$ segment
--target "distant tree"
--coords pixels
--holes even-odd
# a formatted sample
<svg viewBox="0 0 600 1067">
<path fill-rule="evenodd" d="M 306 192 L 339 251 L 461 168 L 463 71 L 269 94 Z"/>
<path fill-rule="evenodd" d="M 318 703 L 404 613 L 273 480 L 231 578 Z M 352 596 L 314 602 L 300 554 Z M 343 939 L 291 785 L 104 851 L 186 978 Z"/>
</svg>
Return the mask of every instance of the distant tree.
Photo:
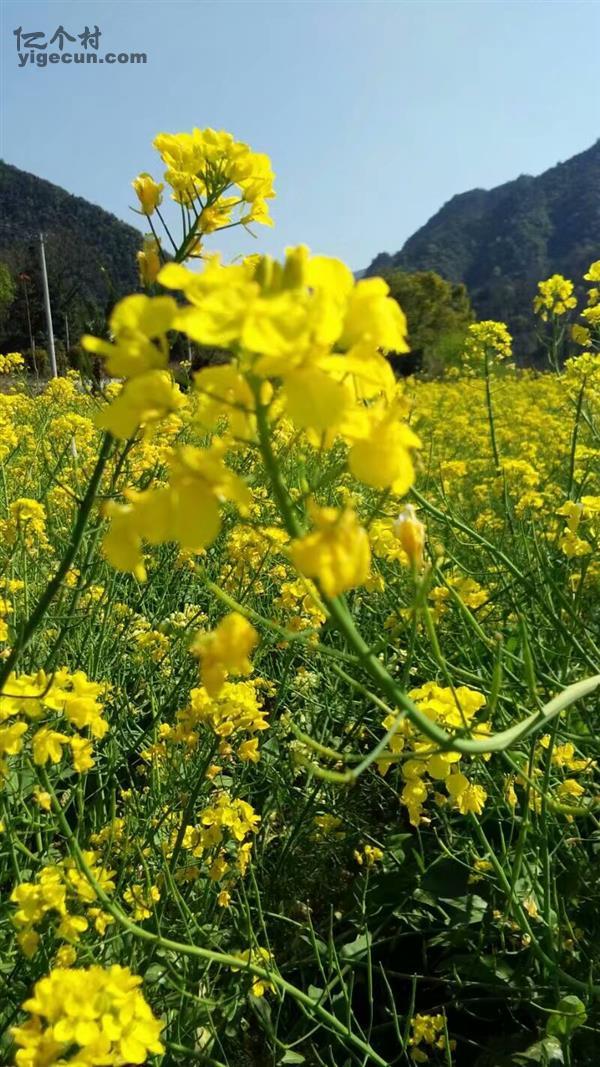
<svg viewBox="0 0 600 1067">
<path fill-rule="evenodd" d="M 421 271 L 413 273 L 395 271 L 384 275 L 394 299 L 399 303 L 407 318 L 408 328 L 408 339 L 412 355 L 404 358 L 399 367 L 411 372 L 420 370 L 429 376 L 440 376 L 448 366 L 455 365 L 461 352 L 466 331 L 474 316 L 469 297 L 465 285 L 448 282 L 434 271 Z"/>
<path fill-rule="evenodd" d="M 14 301 L 16 293 L 16 284 L 9 268 L 4 262 L 0 262 L 0 324 L 3 324 Z"/>
</svg>

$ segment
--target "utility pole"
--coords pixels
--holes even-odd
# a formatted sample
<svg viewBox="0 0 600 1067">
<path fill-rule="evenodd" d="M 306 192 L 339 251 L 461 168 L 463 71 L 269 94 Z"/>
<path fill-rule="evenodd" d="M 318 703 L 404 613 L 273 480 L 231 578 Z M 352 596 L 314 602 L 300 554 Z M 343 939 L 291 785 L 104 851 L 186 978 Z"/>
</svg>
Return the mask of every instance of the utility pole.
<svg viewBox="0 0 600 1067">
<path fill-rule="evenodd" d="M 42 273 L 44 299 L 47 329 L 49 354 L 52 373 L 53 378 L 58 376 L 55 348 L 51 308 L 45 255 L 44 240 L 43 234 L 40 232 L 39 236 L 40 246 L 40 257 Z"/>
</svg>

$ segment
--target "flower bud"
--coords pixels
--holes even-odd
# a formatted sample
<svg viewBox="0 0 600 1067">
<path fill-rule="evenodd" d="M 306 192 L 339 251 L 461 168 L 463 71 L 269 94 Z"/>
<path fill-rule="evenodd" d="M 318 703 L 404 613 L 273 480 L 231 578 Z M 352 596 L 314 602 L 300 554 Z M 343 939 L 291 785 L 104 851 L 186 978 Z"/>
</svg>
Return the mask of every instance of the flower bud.
<svg viewBox="0 0 600 1067">
<path fill-rule="evenodd" d="M 415 507 L 411 504 L 407 504 L 400 512 L 393 525 L 393 532 L 412 565 L 420 569 L 423 564 L 423 560 L 425 540 L 425 528 L 416 515 Z"/>
<path fill-rule="evenodd" d="M 156 183 L 148 173 L 143 172 L 131 183 L 138 197 L 141 207 L 142 213 L 148 216 L 152 215 L 162 200 L 162 191 L 165 186 L 161 183 Z"/>
<path fill-rule="evenodd" d="M 156 279 L 161 267 L 159 244 L 153 237 L 145 238 L 143 248 L 137 254 L 137 259 L 141 285 L 145 287 L 150 286 Z"/>
</svg>

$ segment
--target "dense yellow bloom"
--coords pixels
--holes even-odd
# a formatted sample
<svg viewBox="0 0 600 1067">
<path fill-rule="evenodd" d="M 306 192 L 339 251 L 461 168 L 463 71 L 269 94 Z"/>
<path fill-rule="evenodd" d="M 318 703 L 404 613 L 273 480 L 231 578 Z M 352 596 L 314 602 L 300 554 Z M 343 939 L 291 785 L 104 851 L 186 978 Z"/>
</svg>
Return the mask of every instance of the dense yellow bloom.
<svg viewBox="0 0 600 1067">
<path fill-rule="evenodd" d="M 48 1067 L 51 1063 L 66 1062 L 64 1058 L 69 1053 L 69 1062 L 75 1062 L 71 1054 L 75 1052 L 76 1060 L 87 1067 L 145 1063 L 149 1055 L 158 1055 L 164 1051 L 160 1039 L 162 1024 L 154 1017 L 139 988 L 141 980 L 124 967 L 114 965 L 105 970 L 98 966 L 81 969 L 57 969 L 35 983 L 33 995 L 22 1006 L 32 1016 L 26 1023 L 13 1029 L 13 1037 L 19 1048 L 15 1060 L 17 1067 Z"/>
<path fill-rule="evenodd" d="M 491 320 L 486 320 L 481 322 L 471 324 L 468 328 L 464 346 L 463 357 L 464 364 L 468 367 L 475 368 L 486 359 L 491 361 L 509 359 L 512 354 L 512 337 L 504 323 Z"/>
<path fill-rule="evenodd" d="M 130 905 L 132 917 L 135 921 L 142 921 L 150 917 L 155 904 L 160 900 L 161 896 L 160 892 L 157 886 L 131 885 L 124 893 L 124 900 Z"/>
<path fill-rule="evenodd" d="M 210 232 L 232 223 L 248 224 L 253 221 L 272 226 L 266 201 L 274 197 L 273 183 L 274 176 L 268 156 L 254 152 L 244 142 L 237 142 L 228 132 L 194 128 L 193 133 L 159 134 L 153 142 L 167 168 L 164 177 L 173 190 L 172 197 L 181 204 L 199 204 L 200 232 Z M 237 210 L 234 218 L 231 213 L 235 206 Z M 231 190 L 235 195 L 225 196 Z"/>
<path fill-rule="evenodd" d="M 289 616 L 286 621 L 287 628 L 294 632 L 304 629 L 317 627 L 324 623 L 326 618 L 316 590 L 313 584 L 305 579 L 298 578 L 293 581 L 284 581 L 281 586 L 279 595 L 276 602 L 276 607 L 282 608 Z"/>
<path fill-rule="evenodd" d="M 339 261 L 318 256 L 311 257 L 307 249 L 302 246 L 288 251 L 285 263 L 280 264 L 264 256 L 230 266 L 222 266 L 217 257 L 211 257 L 199 275 L 178 264 L 166 264 L 158 279 L 165 287 L 182 290 L 190 303 L 177 314 L 175 325 L 198 343 L 228 347 L 239 344 L 244 366 L 263 376 L 286 376 L 300 367 L 330 371 L 332 366 L 325 361 L 335 346 L 351 355 L 356 346 L 360 347 L 360 360 L 348 365 L 350 375 L 360 372 L 360 361 L 369 362 L 369 353 L 376 357 L 378 349 L 406 353 L 406 320 L 397 303 L 389 297 L 389 287 L 380 279 L 369 279 L 353 283 L 351 272 Z M 344 360 L 339 356 L 333 367 L 339 366 L 339 378 L 344 372 Z"/>
<path fill-rule="evenodd" d="M 8 545 L 14 545 L 18 540 L 22 542 L 29 552 L 34 553 L 48 549 L 49 545 L 46 529 L 46 510 L 42 503 L 30 498 L 22 497 L 10 503 L 8 510 L 8 518 L 0 521 L 0 535 Z"/>
<path fill-rule="evenodd" d="M 61 916 L 66 915 L 66 888 L 57 869 L 53 868 L 44 868 L 40 874 L 37 883 L 22 883 L 15 887 L 9 899 L 19 907 L 14 916 L 14 921 L 17 926 L 30 926 L 37 923 L 50 911 L 55 911 Z"/>
<path fill-rule="evenodd" d="M 360 525 L 355 513 L 350 508 L 340 512 L 333 508 L 320 508 L 313 506 L 312 513 L 315 529 L 304 537 L 291 543 L 291 553 L 294 564 L 305 576 L 317 579 L 322 590 L 328 596 L 336 596 L 365 582 L 369 576 L 371 555 L 367 531 Z"/>
<path fill-rule="evenodd" d="M 395 731 L 378 762 L 380 773 L 387 774 L 392 764 L 388 754 L 413 753 L 413 757 L 404 759 L 400 765 L 405 784 L 400 795 L 401 801 L 407 808 L 411 824 L 418 826 L 422 820 L 424 806 L 429 796 L 430 786 L 428 779 L 443 781 L 457 809 L 463 814 L 482 811 L 487 795 L 481 786 L 472 784 L 455 766 L 462 758 L 460 753 L 451 751 L 441 753 L 431 752 L 435 748 L 406 718 L 398 722 L 395 714 L 389 714 L 383 721 L 383 729 Z M 422 713 L 451 733 L 462 727 L 471 727 L 474 737 L 490 732 L 487 722 L 474 724 L 473 720 L 485 703 L 484 695 L 465 685 L 453 689 L 430 682 L 408 693 Z"/>
<path fill-rule="evenodd" d="M 88 729 L 94 738 L 103 738 L 108 729 L 100 699 L 107 693 L 107 686 L 90 681 L 82 670 L 71 673 L 65 668 L 59 668 L 49 677 L 42 670 L 34 675 L 20 675 L 10 674 L 0 695 L 0 724 L 13 717 L 22 716 L 9 726 L 0 726 L 0 755 L 15 756 L 22 750 L 29 723 L 45 716 L 62 716 L 40 727 L 31 737 L 33 760 L 38 765 L 61 762 L 65 745 L 69 745 L 72 751 L 74 768 L 79 773 L 84 773 L 94 765 L 92 743 L 88 738 L 67 734 L 53 727 L 68 724 L 78 730 Z"/>
<path fill-rule="evenodd" d="M 43 867 L 33 882 L 22 882 L 13 889 L 10 900 L 17 907 L 12 919 L 19 932 L 19 944 L 28 956 L 35 954 L 39 943 L 39 936 L 34 928 L 39 925 L 52 926 L 55 936 L 70 941 L 77 940 L 89 927 L 90 923 L 81 911 L 95 900 L 96 894 L 87 879 L 75 868 L 73 859 L 68 858 L 54 865 Z M 113 878 L 115 872 L 98 862 L 98 853 L 89 850 L 84 853 L 84 858 L 95 880 L 107 894 L 112 892 L 115 886 Z M 36 800 L 44 810 L 50 810 L 50 795 L 37 790 L 34 795 Z M 89 916 L 98 931 L 103 933 L 98 924 L 99 910 L 90 909 Z"/>
<path fill-rule="evenodd" d="M 217 697 L 211 697 L 203 686 L 191 690 L 189 706 L 177 714 L 177 725 L 170 735 L 169 740 L 176 743 L 182 741 L 192 746 L 196 744 L 198 727 L 206 725 L 222 740 L 238 739 L 240 733 L 253 734 L 267 729 L 266 713 L 263 709 L 254 684 L 241 682 L 236 683 L 224 682 Z M 248 752 L 240 746 L 238 754 Z"/>
<path fill-rule="evenodd" d="M 409 692 L 410 697 L 427 716 L 446 728 L 457 729 L 471 723 L 473 719 L 485 704 L 485 698 L 482 693 L 467 686 L 459 686 L 452 690 L 447 687 L 442 687 L 432 681 L 420 687 Z"/>
<path fill-rule="evenodd" d="M 156 183 L 147 172 L 143 172 L 131 183 L 140 203 L 142 213 L 148 216 L 152 215 L 162 201 L 162 191 L 165 186 L 161 183 Z"/>
<path fill-rule="evenodd" d="M 416 1063 L 427 1063 L 430 1057 L 422 1046 L 429 1046 L 430 1050 L 437 1049 L 442 1051 L 446 1049 L 447 1045 L 452 1049 L 457 1045 L 455 1041 L 446 1042 L 446 1024 L 445 1017 L 441 1014 L 434 1015 L 417 1013 L 413 1017 L 411 1023 L 411 1035 L 409 1041 L 411 1059 Z"/>
<path fill-rule="evenodd" d="M 199 657 L 202 681 L 209 695 L 213 698 L 219 694 L 227 678 L 231 675 L 247 675 L 251 673 L 252 667 L 249 657 L 258 642 L 258 634 L 252 625 L 238 612 L 234 612 L 224 617 L 215 630 L 207 634 L 199 634 L 191 647 L 191 651 Z"/>
<path fill-rule="evenodd" d="M 555 274 L 546 280 L 538 283 L 538 294 L 534 300 L 534 311 L 545 321 L 552 315 L 560 316 L 576 306 L 577 300 L 573 293 L 574 287 L 572 282 L 559 274 Z"/>
<path fill-rule="evenodd" d="M 222 791 L 217 794 L 213 802 L 204 807 L 197 817 L 196 824 L 187 826 L 183 840 L 183 849 L 188 850 L 192 856 L 205 859 L 208 866 L 208 875 L 211 881 L 218 882 L 226 876 L 229 884 L 236 876 L 236 870 L 243 878 L 249 865 L 253 843 L 250 836 L 258 832 L 260 817 L 250 804 L 238 798 L 233 800 L 227 792 Z M 235 856 L 235 871 L 230 869 L 230 860 Z"/>
<path fill-rule="evenodd" d="M 23 369 L 25 363 L 22 354 L 17 352 L 11 352 L 13 353 L 0 354 L 0 374 L 10 374 Z"/>
</svg>

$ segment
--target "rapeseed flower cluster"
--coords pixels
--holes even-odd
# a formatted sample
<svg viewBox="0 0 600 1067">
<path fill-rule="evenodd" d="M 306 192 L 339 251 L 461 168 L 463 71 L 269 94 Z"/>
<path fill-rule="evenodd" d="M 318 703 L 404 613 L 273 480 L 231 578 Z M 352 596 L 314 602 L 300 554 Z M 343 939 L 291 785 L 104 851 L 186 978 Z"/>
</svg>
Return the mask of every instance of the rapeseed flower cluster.
<svg viewBox="0 0 600 1067">
<path fill-rule="evenodd" d="M 48 930 L 48 918 L 55 938 L 76 946 L 84 932 L 93 926 L 96 932 L 102 936 L 113 918 L 96 905 L 96 892 L 71 858 L 67 858 L 58 863 L 43 867 L 33 882 L 22 881 L 13 889 L 10 899 L 17 909 L 13 915 L 13 922 L 18 931 L 17 939 L 21 951 L 28 957 L 33 956 L 39 948 L 41 936 L 37 928 L 43 926 Z M 84 858 L 95 881 L 104 893 L 111 893 L 115 888 L 114 876 L 116 872 L 105 866 L 98 851 L 88 849 L 84 854 Z M 42 796 L 40 804 L 46 806 Z"/>
<path fill-rule="evenodd" d="M 247 144 L 236 141 L 228 132 L 194 128 L 191 133 L 159 134 L 153 143 L 167 169 L 164 178 L 174 200 L 188 208 L 195 207 L 197 218 L 195 232 L 200 234 L 213 232 L 236 221 L 243 225 L 255 222 L 272 226 L 266 201 L 274 197 L 273 185 L 274 177 L 268 156 L 252 151 Z M 143 173 L 133 183 L 143 213 L 150 216 L 158 207 L 162 199 L 163 183 L 155 183 L 147 173 Z"/>
<path fill-rule="evenodd" d="M 230 756 L 234 742 L 238 745 L 237 754 L 240 759 L 257 762 L 259 758 L 258 739 L 252 736 L 267 729 L 268 723 L 255 684 L 240 682 L 236 683 L 226 682 L 221 685 L 217 696 L 211 696 L 204 687 L 191 689 L 189 705 L 182 711 L 178 712 L 176 726 L 164 734 L 169 743 L 183 743 L 189 747 L 197 746 L 200 739 L 199 734 L 202 728 L 209 728 L 220 741 L 219 752 L 221 757 Z M 240 739 L 242 734 L 250 734 L 250 738 Z"/>
<path fill-rule="evenodd" d="M 25 362 L 21 353 L 13 352 L 12 353 L 0 354 L 0 374 L 12 374 L 21 370 L 24 368 Z"/>
<path fill-rule="evenodd" d="M 23 749 L 26 740 L 30 740 L 33 763 L 39 766 L 61 763 L 64 748 L 70 749 L 75 772 L 82 774 L 94 766 L 92 738 L 101 740 L 108 730 L 108 724 L 103 715 L 103 706 L 99 701 L 107 695 L 109 687 L 104 684 L 91 682 L 82 671 L 69 672 L 66 668 L 59 668 L 49 677 L 42 670 L 33 675 L 10 674 L 0 694 L 0 756 L 17 756 Z M 78 733 L 63 733 L 65 725 L 76 729 Z M 91 737 L 80 732 L 88 730 Z M 8 770 L 4 763 L 4 773 Z"/>
<path fill-rule="evenodd" d="M 105 970 L 98 965 L 84 969 L 58 968 L 36 983 L 32 996 L 26 1000 L 23 1006 L 30 1016 L 26 1023 L 13 1029 L 13 1037 L 19 1048 L 16 1057 L 17 1067 L 43 1067 L 55 1063 L 75 1063 L 91 1067 L 105 1065 L 144 1064 L 149 1056 L 164 1052 L 160 1038 L 162 1023 L 154 1017 L 140 990 L 141 980 L 127 968 L 115 964 Z"/>
<path fill-rule="evenodd" d="M 480 785 L 472 782 L 458 768 L 462 756 L 456 751 L 440 752 L 405 719 L 397 721 L 397 716 L 391 713 L 383 721 L 382 725 L 387 732 L 397 727 L 389 742 L 389 752 L 392 757 L 407 756 L 400 761 L 400 772 L 405 784 L 400 795 L 401 802 L 407 809 L 411 824 L 418 827 L 423 817 L 424 807 L 434 783 L 442 783 L 453 806 L 463 815 L 470 813 L 481 814 L 487 798 L 486 790 Z M 490 724 L 482 721 L 473 721 L 486 702 L 482 694 L 466 686 L 461 686 L 453 690 L 431 682 L 409 692 L 410 697 L 427 718 L 452 732 L 468 729 L 474 737 L 481 737 L 490 732 Z M 381 773 L 386 775 L 394 762 L 384 753 L 378 764 Z"/>
<path fill-rule="evenodd" d="M 575 296 L 573 283 L 559 274 L 554 274 L 550 278 L 538 283 L 538 294 L 534 300 L 534 310 L 545 322 L 552 316 L 562 316 L 577 306 L 577 300 Z"/>
<path fill-rule="evenodd" d="M 463 360 L 464 366 L 474 370 L 482 366 L 487 359 L 490 363 L 510 359 L 512 354 L 512 338 L 504 323 L 488 320 L 472 324 L 468 327 L 463 354 Z"/>
<path fill-rule="evenodd" d="M 429 1053 L 437 1050 L 444 1052 L 448 1049 L 453 1050 L 456 1046 L 456 1042 L 447 1040 L 447 1023 L 443 1013 L 434 1014 L 416 1013 L 411 1022 L 411 1029 L 409 1041 L 410 1055 L 412 1060 L 416 1063 L 426 1063 L 429 1059 Z"/>
<path fill-rule="evenodd" d="M 391 368 L 380 350 L 407 351 L 405 318 L 379 278 L 355 284 L 349 271 L 338 261 L 312 256 L 302 247 L 289 251 L 284 265 L 260 256 L 228 268 L 213 257 L 199 275 L 176 263 L 167 264 L 157 278 L 163 286 L 181 291 L 188 302 L 182 308 L 170 297 L 130 297 L 117 306 L 111 320 L 113 344 L 89 336 L 82 341 L 87 349 L 104 357 L 108 372 L 126 378 L 121 391 L 99 417 L 99 425 L 122 439 L 181 410 L 184 401 L 166 371 L 166 333 L 178 328 L 195 342 L 229 348 L 233 354 L 229 365 L 201 371 L 194 381 L 199 395 L 198 418 L 209 429 L 227 412 L 230 431 L 238 439 L 256 443 L 259 417 L 267 420 L 283 410 L 296 428 L 311 435 L 325 434 L 331 445 L 337 436 L 347 443 L 349 471 L 367 485 L 404 494 L 415 479 L 411 453 L 421 442 L 405 422 L 406 406 L 397 393 Z M 244 512 L 251 500 L 241 481 L 225 466 L 226 444 L 203 450 L 185 444 L 170 457 L 168 485 L 142 493 L 128 489 L 124 505 L 112 501 L 107 510 L 113 526 L 105 541 L 105 554 L 115 566 L 144 577 L 141 544 L 177 540 L 183 548 L 198 551 L 213 542 L 219 531 L 218 502 L 228 499 Z M 365 549 L 356 569 L 363 582 Z"/>
</svg>

